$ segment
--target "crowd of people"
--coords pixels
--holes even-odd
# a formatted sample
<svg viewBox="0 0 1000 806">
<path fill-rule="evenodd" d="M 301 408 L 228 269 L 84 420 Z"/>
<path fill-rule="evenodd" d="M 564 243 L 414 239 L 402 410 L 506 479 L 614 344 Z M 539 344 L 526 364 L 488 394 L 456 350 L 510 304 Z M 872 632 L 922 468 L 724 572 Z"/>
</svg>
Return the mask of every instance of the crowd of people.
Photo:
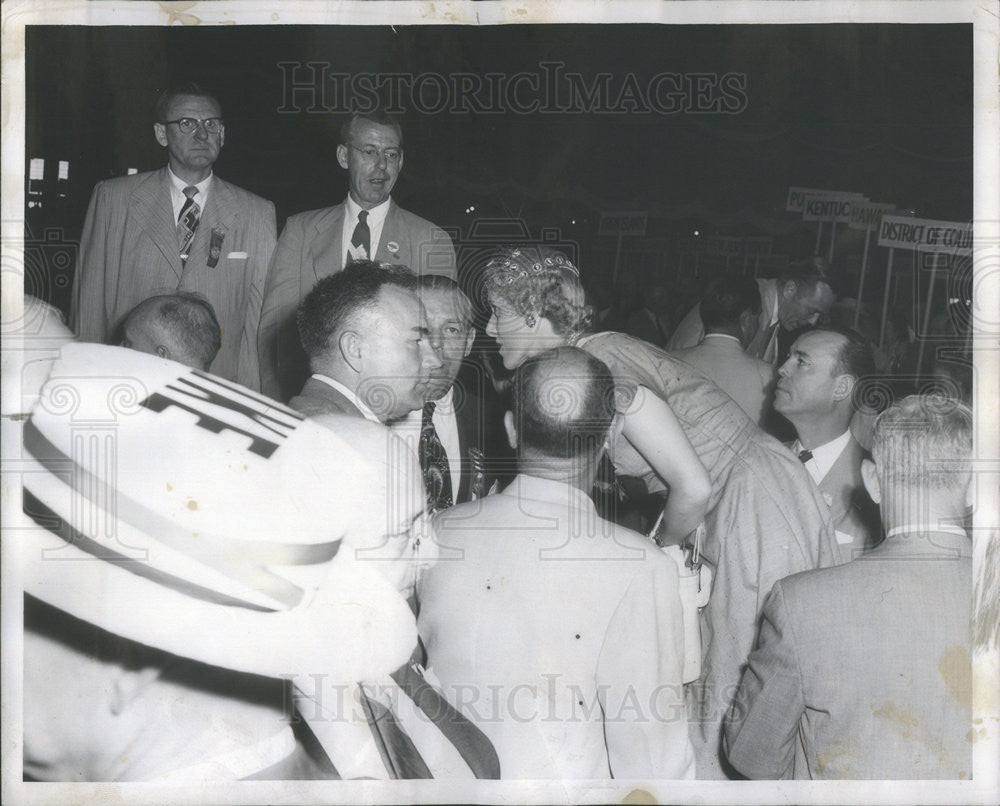
<svg viewBox="0 0 1000 806">
<path fill-rule="evenodd" d="M 443 229 L 397 206 L 390 195 L 404 163 L 403 129 L 383 113 L 354 114 L 344 123 L 336 153 L 350 187 L 343 203 L 290 217 L 277 238 L 273 204 L 213 175 L 226 133 L 219 101 L 196 85 L 163 93 L 153 133 L 168 155 L 165 168 L 101 182 L 93 193 L 81 244 L 69 330 L 43 305 L 29 301 L 25 342 L 46 367 L 24 391 L 25 453 L 39 468 L 25 483 L 25 512 L 41 530 L 43 552 L 100 559 L 89 563 L 30 562 L 26 573 L 24 770 L 28 780 L 204 780 L 224 778 L 486 778 L 517 779 L 966 778 L 971 776 L 972 543 L 969 528 L 973 425 L 971 411 L 959 397 L 918 394 L 872 406 L 863 386 L 879 376 L 871 338 L 830 319 L 837 297 L 824 260 L 798 260 L 776 279 L 713 278 L 674 328 L 664 286 L 638 312 L 602 311 L 580 267 L 557 249 L 529 244 L 505 246 L 461 284 L 453 245 Z M 112 399 L 108 378 L 128 379 L 127 401 L 113 410 L 114 462 L 79 434 Z M 480 305 L 496 352 L 473 353 Z M 60 404 L 69 384 L 88 420 Z"/>
</svg>

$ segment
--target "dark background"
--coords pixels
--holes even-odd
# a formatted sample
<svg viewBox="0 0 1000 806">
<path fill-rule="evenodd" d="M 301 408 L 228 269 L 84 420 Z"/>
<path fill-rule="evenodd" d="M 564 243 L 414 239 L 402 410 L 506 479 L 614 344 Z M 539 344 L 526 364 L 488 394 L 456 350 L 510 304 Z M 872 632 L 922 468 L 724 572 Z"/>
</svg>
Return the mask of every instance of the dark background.
<svg viewBox="0 0 1000 806">
<path fill-rule="evenodd" d="M 104 177 L 159 168 L 166 158 L 152 136 L 152 107 L 162 88 L 192 79 L 216 91 L 224 107 L 227 141 L 216 169 L 219 175 L 276 202 L 279 228 L 290 213 L 337 203 L 346 195 L 345 173 L 335 163 L 335 149 L 344 110 L 282 113 L 286 76 L 278 62 L 327 62 L 334 73 L 541 73 L 540 62 L 558 62 L 587 79 L 608 71 L 615 89 L 631 71 L 643 86 L 657 72 L 745 74 L 748 105 L 739 115 L 578 111 L 553 114 L 424 113 L 411 107 L 404 115 L 406 163 L 393 197 L 403 206 L 454 232 L 458 246 L 477 237 L 474 222 L 493 217 L 523 221 L 533 236 L 575 243 L 584 278 L 611 277 L 616 239 L 596 233 L 601 210 L 649 210 L 647 237 L 624 239 L 620 266 L 642 282 L 677 279 L 721 262 L 700 253 L 695 235 L 774 235 L 773 255 L 759 270 L 775 272 L 783 260 L 813 254 L 817 227 L 784 210 L 789 185 L 855 191 L 923 217 L 965 221 L 972 218 L 972 29 L 970 25 L 598 25 L 419 26 L 117 27 L 37 26 L 26 29 L 26 158 L 46 158 L 45 180 L 28 183 L 26 290 L 67 307 L 74 251 L 94 183 Z M 838 227 L 835 267 L 850 289 L 859 267 L 863 233 Z M 69 180 L 56 180 L 57 160 L 69 160 Z M 873 270 L 872 300 L 880 299 L 879 272 Z M 876 266 L 884 266 L 885 250 L 872 249 Z M 913 256 L 900 253 L 896 270 Z M 749 270 L 738 259 L 728 270 Z"/>
</svg>

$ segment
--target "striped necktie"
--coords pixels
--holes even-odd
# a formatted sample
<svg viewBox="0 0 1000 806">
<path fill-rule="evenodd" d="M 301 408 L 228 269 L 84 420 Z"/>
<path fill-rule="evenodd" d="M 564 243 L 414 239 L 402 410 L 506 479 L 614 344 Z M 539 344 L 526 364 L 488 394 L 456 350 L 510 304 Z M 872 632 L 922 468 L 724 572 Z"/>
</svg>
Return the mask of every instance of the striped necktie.
<svg viewBox="0 0 1000 806">
<path fill-rule="evenodd" d="M 188 186 L 183 189 L 186 200 L 178 216 L 177 230 L 180 247 L 180 254 L 182 262 L 186 261 L 200 218 L 201 207 L 193 198 L 199 192 L 196 186 Z"/>
</svg>

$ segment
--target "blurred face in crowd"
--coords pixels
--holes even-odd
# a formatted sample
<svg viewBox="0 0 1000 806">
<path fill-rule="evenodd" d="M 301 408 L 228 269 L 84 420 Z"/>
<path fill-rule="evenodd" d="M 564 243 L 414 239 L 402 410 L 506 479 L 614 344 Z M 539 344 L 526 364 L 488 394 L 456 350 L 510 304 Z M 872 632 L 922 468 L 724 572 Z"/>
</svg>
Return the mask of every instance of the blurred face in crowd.
<svg viewBox="0 0 1000 806">
<path fill-rule="evenodd" d="M 348 171 L 350 195 L 352 199 L 364 209 L 371 209 L 387 200 L 397 180 L 403 164 L 403 155 L 400 135 L 394 127 L 360 119 L 351 126 L 350 143 L 338 145 L 337 152 L 338 163 Z"/>
<path fill-rule="evenodd" d="M 837 374 L 837 366 L 841 352 L 847 341 L 841 334 L 822 331 L 806 333 L 794 341 L 789 358 L 779 369 L 774 399 L 774 409 L 790 419 L 802 414 L 823 415 L 834 410 L 836 401 L 842 400 L 846 375 Z"/>
<path fill-rule="evenodd" d="M 383 422 L 399 418 L 414 410 L 422 408 L 432 373 L 444 365 L 431 343 L 427 321 L 420 301 L 415 293 L 393 285 L 381 287 L 375 311 L 367 312 L 358 324 L 357 333 L 361 341 L 360 370 L 362 376 L 357 393 Z"/>
<path fill-rule="evenodd" d="M 815 326 L 821 317 L 829 311 L 836 298 L 830 286 L 825 283 L 805 283 L 790 281 L 783 286 L 780 292 L 778 315 L 783 328 L 790 331 L 807 326 Z"/>
<path fill-rule="evenodd" d="M 428 400 L 436 400 L 443 396 L 453 384 L 461 368 L 463 360 L 469 355 L 476 334 L 470 320 L 471 311 L 464 307 L 456 293 L 449 289 L 423 289 L 419 294 L 425 310 L 430 342 L 439 355 L 443 363 L 441 367 L 431 373 L 432 379 L 428 391 Z"/>
<path fill-rule="evenodd" d="M 156 122 L 154 126 L 154 134 L 159 144 L 167 148 L 169 167 L 178 177 L 193 184 L 201 181 L 209 175 L 224 143 L 225 130 L 223 125 L 216 133 L 209 133 L 203 123 L 198 123 L 193 131 L 184 133 L 178 123 Z M 211 98 L 193 95 L 178 95 L 172 99 L 167 108 L 166 121 L 175 121 L 185 118 L 201 121 L 222 116 L 221 108 Z"/>
</svg>

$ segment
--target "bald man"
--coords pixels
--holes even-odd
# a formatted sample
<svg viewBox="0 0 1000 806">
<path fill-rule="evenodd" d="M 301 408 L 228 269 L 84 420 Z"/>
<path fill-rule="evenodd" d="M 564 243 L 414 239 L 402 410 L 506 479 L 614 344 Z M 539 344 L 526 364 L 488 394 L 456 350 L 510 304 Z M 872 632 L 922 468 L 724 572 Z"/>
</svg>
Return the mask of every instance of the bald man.
<svg viewBox="0 0 1000 806">
<path fill-rule="evenodd" d="M 688 778 L 694 775 L 694 753 L 686 732 L 682 679 L 684 645 L 676 564 L 644 536 L 601 519 L 588 495 L 613 422 L 614 382 L 606 365 L 577 348 L 565 347 L 526 360 L 514 374 L 513 410 L 504 417 L 509 440 L 518 453 L 518 476 L 503 492 L 445 510 L 434 520 L 443 558 L 418 584 L 419 630 L 426 646 L 429 665 L 454 703 L 488 735 L 498 753 L 502 778 Z"/>
<path fill-rule="evenodd" d="M 122 328 L 122 346 L 178 362 L 195 369 L 207 371 L 221 347 L 221 330 L 212 305 L 203 297 L 194 293 L 181 292 L 173 294 L 155 296 L 141 302 L 126 316 Z"/>
</svg>

